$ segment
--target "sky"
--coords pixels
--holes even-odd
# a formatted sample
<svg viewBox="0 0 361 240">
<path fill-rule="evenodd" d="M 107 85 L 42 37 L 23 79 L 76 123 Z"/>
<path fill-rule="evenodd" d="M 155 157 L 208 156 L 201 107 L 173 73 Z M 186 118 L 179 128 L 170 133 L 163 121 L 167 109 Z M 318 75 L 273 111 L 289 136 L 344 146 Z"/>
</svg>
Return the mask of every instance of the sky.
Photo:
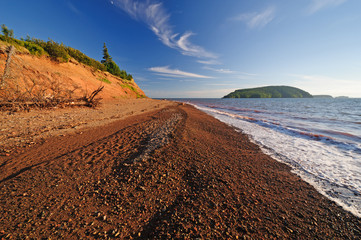
<svg viewBox="0 0 361 240">
<path fill-rule="evenodd" d="M 119 67 L 132 74 L 137 84 L 143 89 L 147 96 L 155 98 L 219 98 L 237 89 L 276 85 L 286 85 L 300 88 L 313 94 L 325 94 L 336 96 L 361 97 L 361 0 L 355 0 L 202 0 L 11 0 L 1 0 L 0 23 L 14 30 L 15 37 L 19 38 L 28 36 L 46 40 L 51 39 L 80 50 L 96 60 L 101 60 L 103 43 L 107 45 L 110 54 Z"/>
</svg>

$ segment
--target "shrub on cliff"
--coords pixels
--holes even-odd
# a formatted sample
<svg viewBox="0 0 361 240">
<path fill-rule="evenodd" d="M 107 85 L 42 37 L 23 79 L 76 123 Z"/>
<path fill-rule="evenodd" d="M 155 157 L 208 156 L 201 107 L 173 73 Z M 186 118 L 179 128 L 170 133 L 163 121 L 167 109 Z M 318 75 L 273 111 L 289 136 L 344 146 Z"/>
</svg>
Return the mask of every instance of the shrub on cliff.
<svg viewBox="0 0 361 240">
<path fill-rule="evenodd" d="M 98 69 L 102 71 L 106 71 L 107 70 L 105 66 L 98 61 L 95 60 L 87 56 L 79 50 L 71 48 L 72 47 L 67 47 L 66 49 L 69 55 L 75 59 L 79 62 L 92 67 L 96 69 Z"/>
<path fill-rule="evenodd" d="M 2 32 L 3 34 L 6 39 L 9 38 L 14 38 L 14 33 L 12 29 L 8 29 L 6 25 L 4 24 L 1 25 Z"/>
<path fill-rule="evenodd" d="M 49 39 L 49 40 L 46 44 L 45 48 L 44 48 L 51 58 L 52 58 L 57 61 L 62 62 L 68 62 L 70 57 L 67 52 L 64 45 L 53 41 L 54 40 Z"/>
<path fill-rule="evenodd" d="M 40 56 L 44 54 L 45 52 L 45 50 L 41 47 L 38 45 L 34 43 L 25 41 L 24 43 L 23 41 L 23 46 L 28 49 L 31 54 L 33 55 Z"/>
</svg>

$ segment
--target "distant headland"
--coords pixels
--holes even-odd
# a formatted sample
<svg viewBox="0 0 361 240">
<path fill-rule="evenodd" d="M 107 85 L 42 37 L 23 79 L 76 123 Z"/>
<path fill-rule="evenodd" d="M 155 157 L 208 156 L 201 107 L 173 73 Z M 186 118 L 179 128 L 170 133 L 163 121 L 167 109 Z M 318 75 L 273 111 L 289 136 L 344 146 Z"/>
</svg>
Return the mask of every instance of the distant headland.
<svg viewBox="0 0 361 240">
<path fill-rule="evenodd" d="M 313 95 L 313 98 L 326 98 L 331 99 L 334 97 L 330 95 Z"/>
<path fill-rule="evenodd" d="M 287 86 L 265 86 L 267 87 L 262 87 L 236 90 L 232 92 L 222 98 L 313 98 L 313 96 L 309 93 L 305 91 L 298 88 Z"/>
</svg>

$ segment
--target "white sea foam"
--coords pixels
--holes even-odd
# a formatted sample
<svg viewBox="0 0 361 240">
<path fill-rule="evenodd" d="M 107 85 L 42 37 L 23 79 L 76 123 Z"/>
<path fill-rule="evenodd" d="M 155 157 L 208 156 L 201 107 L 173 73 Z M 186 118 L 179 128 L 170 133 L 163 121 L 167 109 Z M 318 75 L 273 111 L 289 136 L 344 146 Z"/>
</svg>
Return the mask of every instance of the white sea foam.
<svg viewBox="0 0 361 240">
<path fill-rule="evenodd" d="M 361 218 L 361 157 L 360 153 L 355 153 L 353 147 L 351 146 L 334 143 L 330 144 L 330 141 L 326 139 L 317 139 L 304 137 L 304 135 L 290 134 L 290 129 L 280 126 L 271 127 L 267 126 L 262 126 L 262 121 L 243 116 L 225 111 L 219 110 L 198 105 L 194 105 L 199 109 L 209 114 L 222 121 L 239 129 L 250 137 L 254 142 L 260 146 L 264 152 L 270 155 L 277 160 L 285 163 L 291 166 L 294 172 L 300 176 L 307 182 L 312 185 L 321 193 L 355 215 Z"/>
</svg>

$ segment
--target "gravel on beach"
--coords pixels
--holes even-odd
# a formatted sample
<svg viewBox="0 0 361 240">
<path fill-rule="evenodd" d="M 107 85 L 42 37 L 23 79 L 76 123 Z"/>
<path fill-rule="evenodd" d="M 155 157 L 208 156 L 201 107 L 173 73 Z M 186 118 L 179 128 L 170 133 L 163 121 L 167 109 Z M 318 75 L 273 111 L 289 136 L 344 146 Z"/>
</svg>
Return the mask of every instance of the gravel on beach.
<svg viewBox="0 0 361 240">
<path fill-rule="evenodd" d="M 208 239 L 358 239 L 361 235 L 361 220 L 318 193 L 315 189 L 290 171 L 289 167 L 264 154 L 257 145 L 250 142 L 247 136 L 226 125 L 189 105 L 170 103 L 159 106 L 160 101 L 155 101 L 152 109 L 122 118 L 81 129 L 68 128 L 67 132 L 58 132 L 51 137 L 26 147 L 7 142 L 7 154 L 0 155 L 0 238 L 7 239 L 112 239 L 187 239 L 191 238 Z"/>
</svg>

